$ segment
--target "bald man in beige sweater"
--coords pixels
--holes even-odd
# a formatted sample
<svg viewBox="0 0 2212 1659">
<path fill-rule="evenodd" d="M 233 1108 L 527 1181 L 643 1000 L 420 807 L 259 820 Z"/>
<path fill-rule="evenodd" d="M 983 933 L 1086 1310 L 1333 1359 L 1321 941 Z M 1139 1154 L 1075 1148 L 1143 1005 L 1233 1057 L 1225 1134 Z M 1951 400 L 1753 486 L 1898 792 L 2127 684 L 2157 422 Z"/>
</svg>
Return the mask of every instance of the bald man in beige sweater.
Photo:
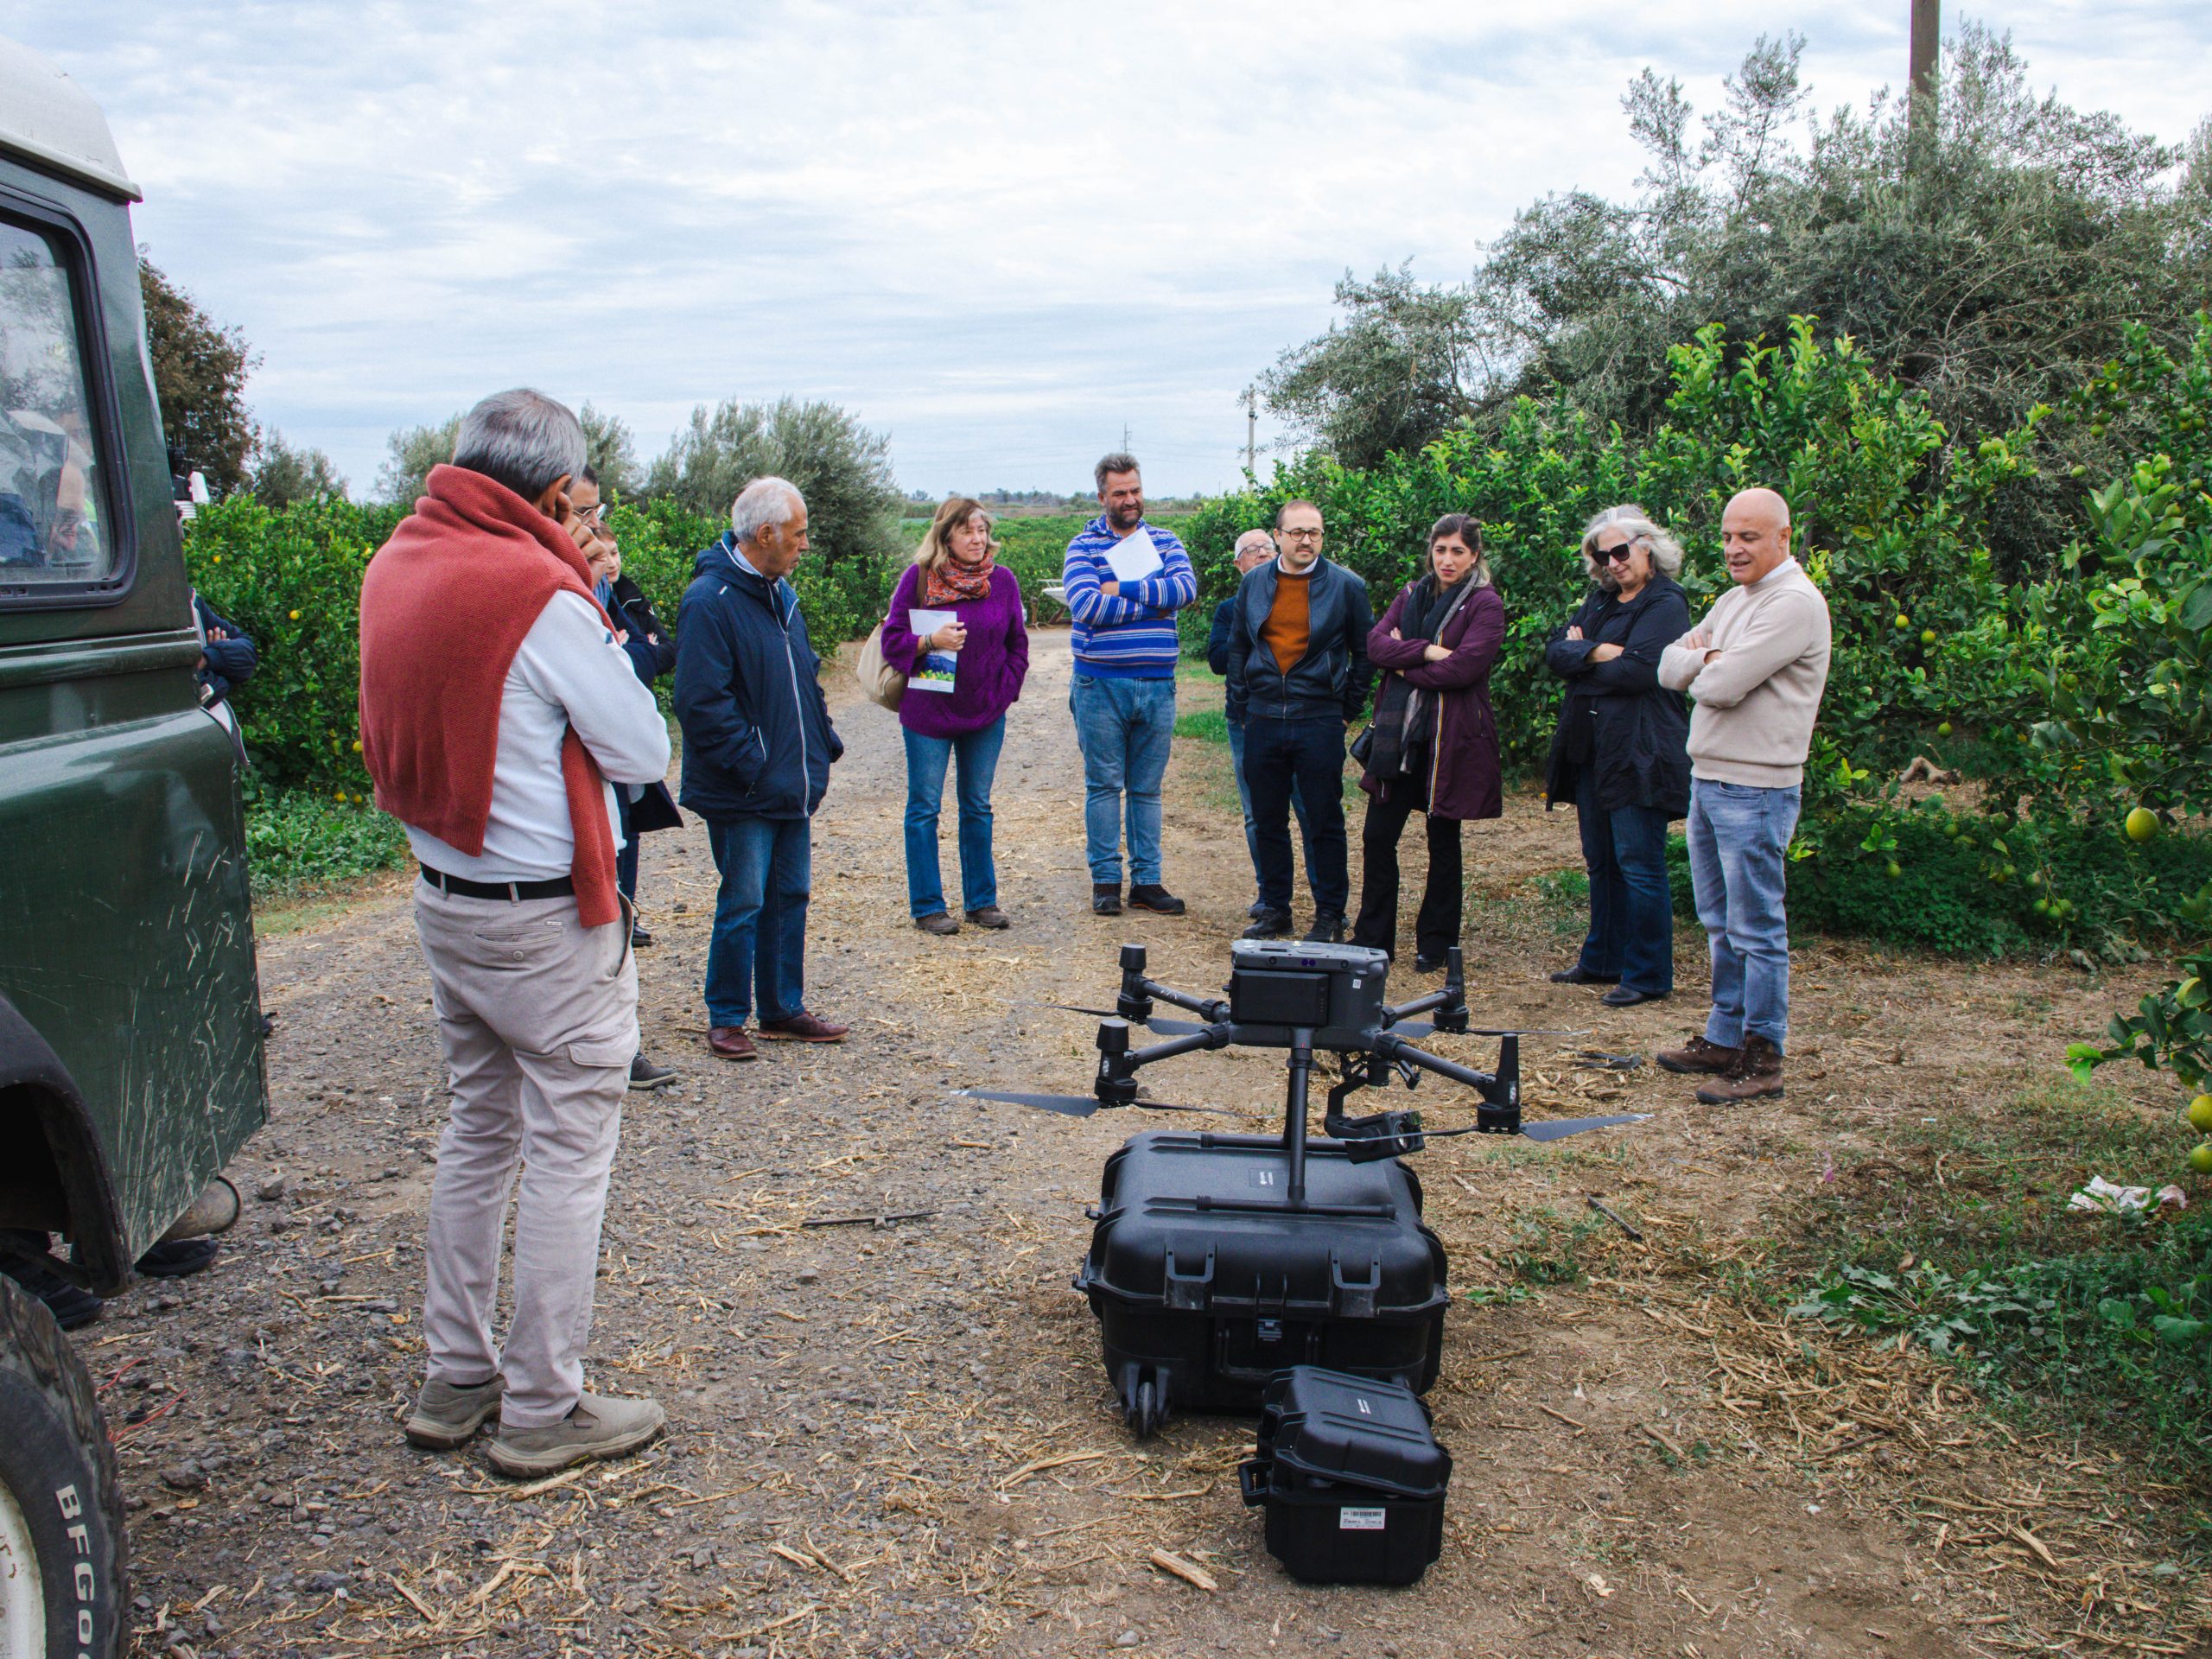
<svg viewBox="0 0 2212 1659">
<path fill-rule="evenodd" d="M 1722 520 L 1724 553 L 1734 587 L 1718 601 L 1707 618 L 1662 654 L 1659 681 L 1693 701 L 1688 746 L 1692 762 L 1692 800 L 1687 837 L 1695 901 L 1712 950 L 1712 1005 L 1704 1034 L 1656 1057 L 1666 1071 L 1704 1076 L 1697 1099 L 1714 1104 L 1782 1095 L 1787 1032 L 1789 946 L 1784 904 L 1786 853 L 1798 815 L 1803 769 L 1831 659 L 1831 623 L 1824 597 L 1789 553 L 1789 508 L 1779 493 L 1758 487 L 1739 493 L 1728 502 Z"/>
</svg>

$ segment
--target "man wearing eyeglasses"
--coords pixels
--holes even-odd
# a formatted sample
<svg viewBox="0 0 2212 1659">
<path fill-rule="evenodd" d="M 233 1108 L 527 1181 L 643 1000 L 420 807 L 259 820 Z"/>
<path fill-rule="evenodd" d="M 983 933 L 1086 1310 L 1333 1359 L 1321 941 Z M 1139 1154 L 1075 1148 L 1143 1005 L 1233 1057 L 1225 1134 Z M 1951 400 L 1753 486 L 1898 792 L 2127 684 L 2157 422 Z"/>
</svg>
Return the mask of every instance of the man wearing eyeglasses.
<svg viewBox="0 0 2212 1659">
<path fill-rule="evenodd" d="M 1311 501 L 1293 499 L 1278 509 L 1275 533 L 1281 554 L 1249 571 L 1240 583 L 1232 619 L 1228 678 L 1230 718 L 1243 720 L 1245 776 L 1250 789 L 1259 865 L 1261 913 L 1243 937 L 1256 939 L 1286 937 L 1291 931 L 1294 870 L 1289 825 L 1294 784 L 1306 809 L 1308 873 L 1316 912 L 1308 942 L 1336 942 L 1342 939 L 1349 897 L 1348 848 L 1343 807 L 1345 730 L 1364 707 L 1372 677 L 1365 645 L 1374 620 L 1364 581 L 1322 556 L 1324 517 Z"/>
</svg>

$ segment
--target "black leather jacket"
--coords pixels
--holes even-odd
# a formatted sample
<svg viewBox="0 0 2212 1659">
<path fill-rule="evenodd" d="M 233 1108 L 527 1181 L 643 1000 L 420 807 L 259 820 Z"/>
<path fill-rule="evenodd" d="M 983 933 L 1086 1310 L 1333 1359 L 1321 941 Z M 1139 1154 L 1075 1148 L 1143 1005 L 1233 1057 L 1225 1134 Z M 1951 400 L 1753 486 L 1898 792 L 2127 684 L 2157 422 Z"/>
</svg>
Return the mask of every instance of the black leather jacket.
<svg viewBox="0 0 2212 1659">
<path fill-rule="evenodd" d="M 1335 718 L 1349 722 L 1357 719 L 1365 706 L 1373 676 L 1365 647 L 1374 621 L 1366 585 L 1363 579 L 1324 557 L 1308 578 L 1309 632 L 1306 652 L 1285 673 L 1259 637 L 1276 597 L 1278 562 L 1260 564 L 1243 577 L 1232 604 L 1228 670 L 1228 704 L 1232 724 L 1252 719 L 1289 721 Z"/>
</svg>

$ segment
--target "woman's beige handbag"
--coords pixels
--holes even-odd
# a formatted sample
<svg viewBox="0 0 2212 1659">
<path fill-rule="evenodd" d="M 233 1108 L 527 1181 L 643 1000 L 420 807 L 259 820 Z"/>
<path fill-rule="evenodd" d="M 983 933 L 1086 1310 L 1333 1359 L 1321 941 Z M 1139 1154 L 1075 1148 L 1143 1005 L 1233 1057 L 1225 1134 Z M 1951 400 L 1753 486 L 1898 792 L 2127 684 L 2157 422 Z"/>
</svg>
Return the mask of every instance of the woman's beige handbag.
<svg viewBox="0 0 2212 1659">
<path fill-rule="evenodd" d="M 907 683 L 907 676 L 887 664 L 882 652 L 883 624 L 880 622 L 866 640 L 858 655 L 855 672 L 865 696 L 873 702 L 894 712 L 899 708 Z"/>
</svg>

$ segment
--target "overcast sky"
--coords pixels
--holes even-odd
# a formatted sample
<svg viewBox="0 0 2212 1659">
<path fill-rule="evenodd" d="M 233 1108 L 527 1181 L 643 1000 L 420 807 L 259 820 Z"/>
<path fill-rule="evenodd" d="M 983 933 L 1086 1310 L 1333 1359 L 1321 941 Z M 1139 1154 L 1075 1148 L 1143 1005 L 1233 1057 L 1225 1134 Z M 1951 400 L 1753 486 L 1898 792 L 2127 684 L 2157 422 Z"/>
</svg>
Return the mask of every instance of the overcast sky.
<svg viewBox="0 0 2212 1659">
<path fill-rule="evenodd" d="M 1460 277 L 1519 207 L 1554 189 L 1626 192 L 1639 167 L 1618 95 L 1646 64 L 1681 79 L 1703 108 L 1761 30 L 1803 32 L 1814 105 L 1853 103 L 1904 79 L 1909 0 L 1851 8 L 1726 0 L 1553 0 L 1548 3 L 1198 0 L 1113 6 L 694 0 L 624 6 L 366 0 L 350 4 L 0 1 L 0 29 L 54 59 L 103 103 L 144 200 L 135 223 L 154 260 L 262 354 L 250 397 L 265 424 L 329 452 L 362 493 L 395 427 L 442 418 L 489 390 L 522 382 L 622 415 L 649 458 L 698 402 L 795 394 L 842 403 L 890 435 L 901 486 L 929 491 L 1087 487 L 1090 462 L 1128 431 L 1154 495 L 1230 487 L 1242 466 L 1241 390 L 1281 351 L 1327 326 L 1335 279 L 1410 257 L 1424 278 Z M 2211 109 L 2212 8 L 2197 0 L 2044 0 L 2011 23 L 2037 85 L 2177 143 Z"/>
</svg>

